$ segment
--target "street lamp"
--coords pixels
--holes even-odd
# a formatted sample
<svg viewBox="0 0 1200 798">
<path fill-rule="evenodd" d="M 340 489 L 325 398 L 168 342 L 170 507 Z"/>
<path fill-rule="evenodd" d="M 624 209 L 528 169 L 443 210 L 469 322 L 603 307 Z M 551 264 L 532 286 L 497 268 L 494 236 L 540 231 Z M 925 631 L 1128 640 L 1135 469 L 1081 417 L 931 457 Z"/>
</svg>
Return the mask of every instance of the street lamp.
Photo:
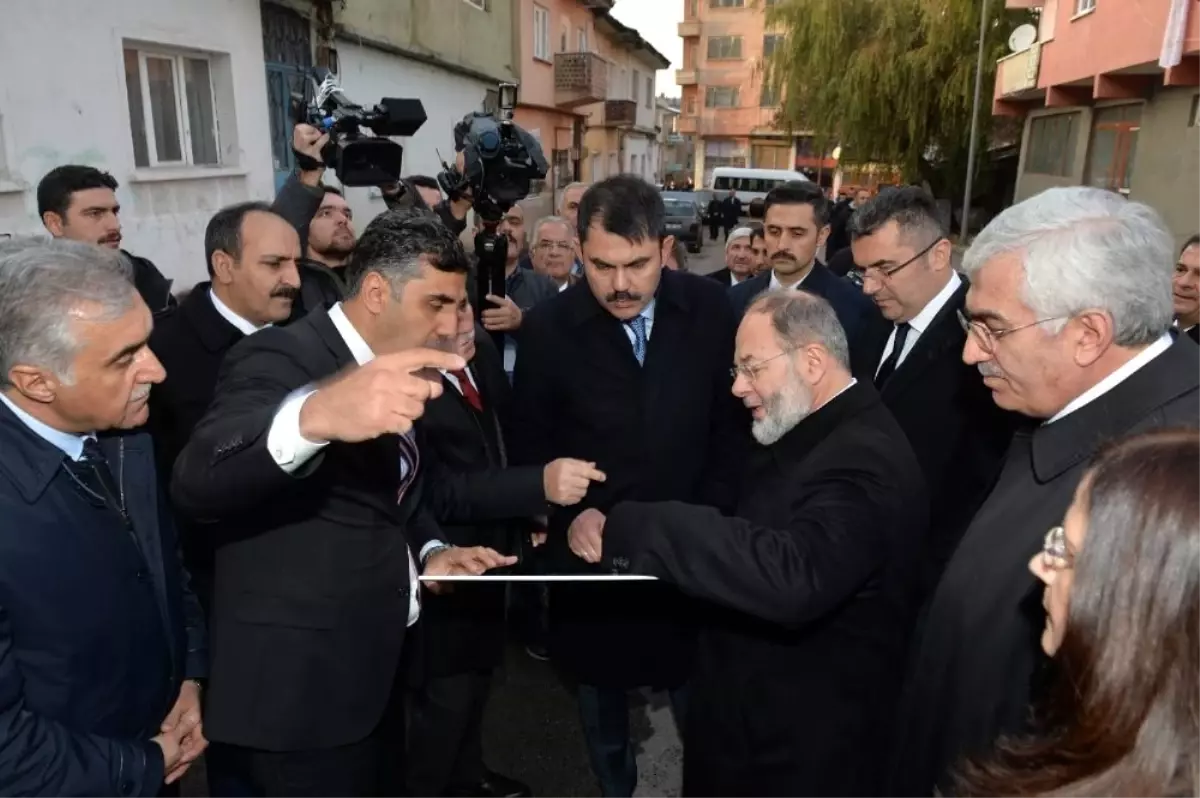
<svg viewBox="0 0 1200 798">
<path fill-rule="evenodd" d="M 970 130 L 970 135 L 960 238 L 964 244 L 968 236 L 970 212 L 978 135 L 978 129 L 985 50 L 989 0 L 981 0 L 980 27 L 974 87 L 974 94 Z"/>
</svg>

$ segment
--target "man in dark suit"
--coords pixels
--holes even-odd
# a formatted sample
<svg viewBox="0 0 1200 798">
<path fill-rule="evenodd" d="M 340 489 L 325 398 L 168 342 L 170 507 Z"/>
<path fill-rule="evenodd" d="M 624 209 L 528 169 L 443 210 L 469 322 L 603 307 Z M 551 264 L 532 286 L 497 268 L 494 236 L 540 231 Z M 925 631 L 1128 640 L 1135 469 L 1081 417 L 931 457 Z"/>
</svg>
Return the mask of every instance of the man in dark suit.
<svg viewBox="0 0 1200 798">
<path fill-rule="evenodd" d="M 963 267 L 971 281 L 962 316 L 969 329 L 963 360 L 978 367 L 998 406 L 1034 419 L 1015 434 L 994 487 L 966 530 L 931 599 L 914 649 L 899 714 L 888 795 L 926 795 L 954 790 L 953 773 L 965 757 L 988 756 L 1000 736 L 1026 731 L 1035 675 L 1045 663 L 1038 639 L 1044 624 L 1041 586 L 1027 568 L 1048 529 L 1060 524 L 1089 461 L 1113 439 L 1151 429 L 1200 424 L 1200 387 L 1196 346 L 1187 336 L 1171 337 L 1173 242 L 1160 217 L 1149 207 L 1100 188 L 1076 187 L 1048 190 L 1002 212 L 979 234 L 966 254 Z"/>
<path fill-rule="evenodd" d="M 816 258 L 817 251 L 828 234 L 829 201 L 815 183 L 795 181 L 778 186 L 768 193 L 764 205 L 764 230 L 769 270 L 729 289 L 729 297 L 739 321 L 754 297 L 767 290 L 786 288 L 796 290 L 802 288 L 827 300 L 834 309 L 852 346 L 865 324 L 879 316 L 871 302 L 854 286 L 830 273 Z"/>
<path fill-rule="evenodd" d="M 418 347 L 453 340 L 459 309 L 465 305 L 468 261 L 457 239 L 429 212 L 384 213 L 369 225 L 351 258 L 348 299 L 283 328 L 266 329 L 246 339 L 227 355 L 214 401 L 177 460 L 172 488 L 178 511 L 220 533 L 211 628 L 214 652 L 208 706 L 209 736 L 228 747 L 228 758 L 256 790 L 267 795 L 361 795 L 400 789 L 393 767 L 403 760 L 401 697 L 395 689 L 405 629 L 419 618 L 418 561 L 427 574 L 474 573 L 514 561 L 489 550 L 445 547 L 434 522 L 421 507 L 423 466 L 411 425 L 442 385 L 421 371 L 428 368 L 462 369 L 461 356 Z"/>
<path fill-rule="evenodd" d="M 850 222 L 851 246 L 865 294 L 874 301 L 883 318 L 867 326 L 852 354 L 857 379 L 873 384 L 907 436 L 922 467 L 931 502 L 931 523 L 922 583 L 932 591 L 963 530 L 991 486 L 1019 417 L 995 406 L 978 370 L 961 361 L 966 334 L 958 320 L 969 286 L 951 267 L 952 247 L 939 220 L 934 198 L 919 187 L 905 187 L 878 197 L 859 207 Z"/>
<path fill-rule="evenodd" d="M 131 274 L 117 253 L 74 242 L 20 242 L 7 244 L 0 258 L 0 347 L 7 370 L 0 381 L 0 664 L 0 794 L 157 796 L 165 783 L 175 783 L 205 749 L 198 680 L 206 677 L 207 655 L 202 614 L 180 561 L 171 517 L 155 477 L 152 445 L 145 433 L 119 433 L 145 424 L 150 386 L 163 378 L 163 368 L 147 346 L 152 314 L 131 283 Z"/>
<path fill-rule="evenodd" d="M 575 521 L 584 531 L 573 540 L 572 550 L 588 562 L 602 562 L 614 571 L 652 575 L 707 603 L 684 729 L 684 792 L 688 795 L 879 795 L 888 728 L 902 676 L 905 646 L 915 611 L 915 571 L 927 519 L 927 501 L 917 462 L 902 432 L 869 383 L 851 378 L 845 334 L 827 302 L 802 292 L 774 291 L 754 301 L 737 334 L 734 392 L 750 410 L 757 443 L 746 473 L 745 489 L 734 517 L 691 504 L 620 502 L 607 517 L 589 508 Z"/>
<path fill-rule="evenodd" d="M 734 504 L 745 425 L 729 389 L 734 327 L 725 293 L 713 280 L 661 268 L 665 252 L 675 241 L 662 235 L 664 204 L 652 186 L 633 176 L 618 176 L 596 184 L 582 198 L 578 228 L 587 279 L 529 312 L 515 374 L 511 444 L 514 462 L 537 465 L 568 455 L 595 463 L 607 480 L 593 483 L 581 504 L 551 511 L 547 554 L 557 572 L 595 572 L 569 553 L 570 524 L 581 508 L 607 510 L 620 499 L 685 500 L 730 509 Z M 628 689 L 643 686 L 670 690 L 678 712 L 692 654 L 691 604 L 671 589 L 637 584 L 617 586 L 580 583 L 554 585 L 550 595 L 551 655 L 578 681 L 582 717 L 593 768 L 605 795 L 630 795 L 637 781 L 628 725 Z"/>
<path fill-rule="evenodd" d="M 461 546 L 486 546 L 508 555 L 529 550 L 533 517 L 545 515 L 548 502 L 564 507 L 582 500 L 590 480 L 603 478 L 593 464 L 565 457 L 543 466 L 509 466 L 503 429 L 508 416 L 511 389 L 494 341 L 475 321 L 469 305 L 460 313 L 457 350 L 468 364 L 465 370 L 442 373 L 443 393 L 429 402 L 419 427 L 429 478 L 425 496 L 447 542 Z M 449 594 L 427 597 L 416 632 L 418 644 L 410 661 L 414 694 L 411 699 L 406 780 L 409 795 L 530 796 L 527 785 L 485 768 L 482 743 L 482 721 L 494 670 L 502 663 L 505 639 L 505 585 L 459 585 Z"/>
<path fill-rule="evenodd" d="M 734 230 L 725 242 L 725 267 L 706 276 L 727 288 L 738 285 L 753 276 L 755 272 L 755 260 L 752 250 L 752 238 L 753 232 L 750 227 L 741 227 Z"/>
<path fill-rule="evenodd" d="M 174 312 L 155 326 L 149 345 L 167 370 L 167 377 L 151 391 L 149 428 L 154 440 L 158 470 L 165 486 L 169 486 L 173 464 L 212 400 L 220 367 L 227 352 L 245 336 L 288 319 L 300 285 L 296 262 L 300 256 L 298 235 L 291 225 L 262 202 L 247 202 L 224 208 L 212 217 L 205 232 L 205 253 L 210 280 L 197 284 Z M 185 561 L 206 613 L 210 612 L 214 544 L 210 533 L 193 534 L 186 522 L 181 525 Z"/>
<path fill-rule="evenodd" d="M 1200 235 L 1192 235 L 1181 249 L 1176 265 L 1173 286 L 1173 292 L 1175 323 L 1178 330 L 1187 335 L 1195 342 L 1200 343 Z"/>
<path fill-rule="evenodd" d="M 725 241 L 729 240 L 731 233 L 738 225 L 743 212 L 742 203 L 735 190 L 730 189 L 727 195 L 720 201 L 720 213 Z"/>
</svg>

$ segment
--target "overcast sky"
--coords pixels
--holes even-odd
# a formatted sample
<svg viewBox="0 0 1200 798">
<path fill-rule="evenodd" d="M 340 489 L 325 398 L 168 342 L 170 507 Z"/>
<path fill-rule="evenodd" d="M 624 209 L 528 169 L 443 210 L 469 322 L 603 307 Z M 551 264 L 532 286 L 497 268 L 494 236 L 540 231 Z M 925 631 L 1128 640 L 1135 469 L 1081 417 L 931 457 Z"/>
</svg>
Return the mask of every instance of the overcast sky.
<svg viewBox="0 0 1200 798">
<path fill-rule="evenodd" d="M 661 53 L 672 62 L 672 69 L 657 72 L 656 93 L 676 97 L 680 96 L 680 90 L 675 82 L 674 69 L 679 67 L 682 61 L 682 40 L 678 37 L 677 25 L 683 18 L 684 0 L 617 0 L 612 12 L 613 16 L 622 23 L 635 29 Z"/>
</svg>

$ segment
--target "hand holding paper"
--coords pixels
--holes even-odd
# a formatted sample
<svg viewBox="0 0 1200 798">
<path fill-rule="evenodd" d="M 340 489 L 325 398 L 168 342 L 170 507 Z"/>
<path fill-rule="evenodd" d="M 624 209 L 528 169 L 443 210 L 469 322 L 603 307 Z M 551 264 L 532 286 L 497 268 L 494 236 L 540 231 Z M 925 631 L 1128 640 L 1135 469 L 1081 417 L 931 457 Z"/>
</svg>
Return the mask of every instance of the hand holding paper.
<svg viewBox="0 0 1200 798">
<path fill-rule="evenodd" d="M 425 565 L 423 572 L 425 576 L 443 576 L 480 575 L 491 569 L 513 565 L 517 562 L 517 557 L 502 555 L 488 547 L 448 547 L 431 555 Z M 424 582 L 435 593 L 443 591 L 438 582 Z"/>
<path fill-rule="evenodd" d="M 578 515 L 572 522 L 568 531 L 569 547 L 574 554 L 587 562 L 595 564 L 601 562 L 602 552 L 602 535 L 606 518 L 604 514 L 593 508 L 589 508 Z"/>
</svg>

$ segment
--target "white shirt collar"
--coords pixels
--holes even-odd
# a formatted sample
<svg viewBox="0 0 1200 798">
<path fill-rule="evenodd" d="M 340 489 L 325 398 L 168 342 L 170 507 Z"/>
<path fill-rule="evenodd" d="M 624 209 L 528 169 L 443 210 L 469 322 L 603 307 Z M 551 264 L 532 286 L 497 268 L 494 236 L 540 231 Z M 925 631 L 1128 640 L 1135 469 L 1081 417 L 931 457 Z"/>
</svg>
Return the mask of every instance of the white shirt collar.
<svg viewBox="0 0 1200 798">
<path fill-rule="evenodd" d="M 51 427 L 35 418 L 20 408 L 1 391 L 0 399 L 18 419 L 43 440 L 57 448 L 73 461 L 79 461 L 83 454 L 84 442 L 89 438 L 94 438 L 94 435 L 81 435 L 62 431 Z"/>
<path fill-rule="evenodd" d="M 773 268 L 770 273 L 770 278 L 768 290 L 778 290 L 784 287 L 777 277 Z M 812 272 L 816 264 L 814 263 L 799 281 L 790 286 L 790 289 L 797 291 L 804 281 Z"/>
<path fill-rule="evenodd" d="M 962 284 L 962 280 L 957 273 L 952 271 L 950 280 L 946 284 L 909 323 L 910 327 L 919 334 L 924 332 Z"/>
<path fill-rule="evenodd" d="M 1162 336 L 1109 375 L 1070 402 L 1061 410 L 1045 423 L 1050 424 L 1086 406 L 1116 387 L 1170 348 L 1173 339 L 1170 333 L 1164 333 Z"/>
<path fill-rule="evenodd" d="M 838 397 L 853 387 L 858 383 L 857 379 L 852 377 L 848 383 L 841 389 L 837 393 L 832 396 L 820 406 L 822 407 L 826 406 Z M 815 411 L 820 408 L 815 408 L 810 413 Z"/>
<path fill-rule="evenodd" d="M 213 290 L 210 287 L 209 296 L 211 301 L 218 314 L 245 335 L 250 335 L 259 330 L 269 325 L 257 326 L 239 315 L 222 302 Z"/>
<path fill-rule="evenodd" d="M 373 360 L 375 356 L 367 343 L 346 316 L 340 302 L 334 305 L 328 312 L 329 317 L 359 366 L 365 365 Z"/>
</svg>

